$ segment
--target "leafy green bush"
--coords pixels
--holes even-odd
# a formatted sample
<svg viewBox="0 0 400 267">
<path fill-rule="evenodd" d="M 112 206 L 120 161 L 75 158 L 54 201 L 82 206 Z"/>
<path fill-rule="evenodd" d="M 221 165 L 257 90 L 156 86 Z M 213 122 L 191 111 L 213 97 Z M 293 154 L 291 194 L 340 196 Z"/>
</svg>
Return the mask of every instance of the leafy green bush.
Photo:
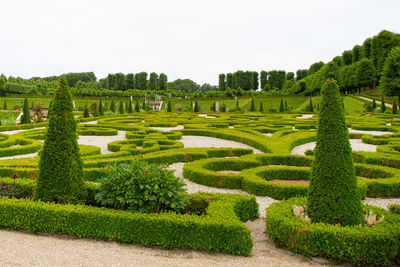
<svg viewBox="0 0 400 267">
<path fill-rule="evenodd" d="M 183 209 L 188 203 L 187 199 L 181 194 L 184 192 L 184 183 L 178 178 L 173 175 L 173 171 L 167 170 L 165 166 L 150 164 L 144 161 L 139 161 L 135 160 L 130 163 L 124 163 L 113 166 L 110 173 L 106 178 L 102 180 L 100 191 L 96 196 L 97 200 L 104 205 L 133 212 L 145 212 L 147 213 L 154 212 L 158 213 L 162 210 L 170 210 L 179 211 Z"/>
</svg>

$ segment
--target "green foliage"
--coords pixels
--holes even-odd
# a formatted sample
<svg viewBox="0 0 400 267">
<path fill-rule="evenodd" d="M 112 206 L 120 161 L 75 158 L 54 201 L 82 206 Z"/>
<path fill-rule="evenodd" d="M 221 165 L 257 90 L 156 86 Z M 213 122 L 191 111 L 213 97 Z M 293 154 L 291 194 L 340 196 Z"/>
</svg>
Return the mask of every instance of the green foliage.
<svg viewBox="0 0 400 267">
<path fill-rule="evenodd" d="M 239 104 L 239 100 L 237 100 L 236 103 L 235 111 L 241 111 Z"/>
<path fill-rule="evenodd" d="M 233 97 L 233 93 L 231 87 L 226 87 L 225 92 L 225 96 L 232 98 Z"/>
<path fill-rule="evenodd" d="M 254 99 L 253 97 L 251 101 L 251 106 L 250 110 L 251 112 L 255 112 L 256 110 Z"/>
<path fill-rule="evenodd" d="M 259 110 L 260 112 L 264 112 L 263 103 L 264 102 L 260 101 L 260 105 Z"/>
<path fill-rule="evenodd" d="M 348 139 L 348 130 L 346 126 L 343 109 L 337 84 L 335 80 L 327 80 L 322 89 L 322 100 L 319 114 L 317 134 L 317 144 L 315 150 L 315 159 L 313 163 L 309 189 L 307 211 L 309 216 L 313 222 L 322 222 L 330 224 L 353 225 L 357 225 L 363 223 L 363 217 L 359 191 L 357 187 L 357 180 L 355 174 L 351 153 L 351 148 Z"/>
<path fill-rule="evenodd" d="M 195 101 L 194 110 L 192 111 L 196 112 L 199 112 L 200 110 L 199 105 L 197 100 Z"/>
<path fill-rule="evenodd" d="M 215 112 L 216 110 L 216 103 L 215 100 L 210 108 L 211 111 Z"/>
<path fill-rule="evenodd" d="M 38 188 L 36 198 L 45 201 L 54 201 L 60 203 L 73 203 L 80 202 L 83 198 L 85 194 L 83 182 L 82 162 L 79 153 L 76 131 L 76 123 L 74 119 L 72 100 L 65 77 L 59 80 L 59 87 L 53 100 L 51 109 L 48 120 L 48 127 L 42 150 L 40 156 L 39 167 Z"/>
<path fill-rule="evenodd" d="M 382 96 L 381 105 L 381 111 L 383 114 L 386 110 L 386 106 L 384 98 Z"/>
<path fill-rule="evenodd" d="M 90 117 L 90 113 L 88 103 L 88 102 L 86 99 L 85 105 L 83 111 L 83 117 L 86 118 Z"/>
<path fill-rule="evenodd" d="M 159 77 L 159 90 L 167 90 L 167 75 L 163 73 L 161 73 Z"/>
<path fill-rule="evenodd" d="M 124 107 L 122 99 L 119 103 L 119 107 L 118 105 L 119 110 L 119 114 L 124 114 Z"/>
<path fill-rule="evenodd" d="M 219 77 L 219 85 L 218 87 L 220 91 L 225 91 L 226 85 L 226 78 L 225 74 L 220 74 Z"/>
<path fill-rule="evenodd" d="M 100 115 L 99 111 L 99 107 L 97 103 L 97 102 L 94 101 L 94 103 L 93 101 L 90 107 L 90 113 L 91 113 L 93 117 L 98 117 Z"/>
<path fill-rule="evenodd" d="M 372 110 L 375 110 L 377 107 L 375 99 L 373 99 L 372 108 Z"/>
<path fill-rule="evenodd" d="M 173 171 L 167 170 L 165 166 L 150 164 L 144 161 L 134 161 L 128 164 L 124 163 L 112 167 L 110 174 L 106 178 L 102 180 L 99 192 L 95 198 L 103 205 L 119 209 L 127 210 L 133 212 L 158 213 L 163 210 L 170 210 L 179 211 L 183 210 L 188 203 L 188 201 L 182 193 L 184 192 L 184 183 L 173 175 Z"/>
<path fill-rule="evenodd" d="M 284 105 L 283 98 L 281 98 L 279 110 L 279 112 L 284 112 Z"/>
<path fill-rule="evenodd" d="M 135 110 L 136 112 L 140 112 L 140 108 L 139 101 L 137 98 L 135 106 Z"/>
<path fill-rule="evenodd" d="M 396 101 L 393 101 L 392 108 L 392 114 L 397 114 L 397 106 Z"/>
<path fill-rule="evenodd" d="M 31 123 L 30 109 L 29 108 L 28 100 L 26 97 L 24 100 L 23 113 L 23 115 L 21 117 L 21 124 L 26 124 Z"/>
<path fill-rule="evenodd" d="M 127 112 L 129 113 L 133 113 L 132 102 L 131 98 L 130 100 L 129 98 L 128 104 L 128 108 Z"/>
<path fill-rule="evenodd" d="M 6 99 L 4 99 L 3 108 L 3 110 L 7 110 L 7 104 Z"/>
<path fill-rule="evenodd" d="M 111 110 L 114 114 L 116 111 L 116 106 L 114 100 L 112 99 L 110 106 L 110 112 Z"/>
<path fill-rule="evenodd" d="M 383 221 L 378 224 L 371 227 L 367 226 L 352 226 L 330 225 L 314 222 L 311 224 L 293 215 L 293 206 L 303 206 L 307 204 L 307 200 L 303 198 L 293 198 L 286 201 L 282 201 L 269 206 L 266 211 L 266 233 L 274 241 L 277 246 L 286 248 L 296 253 L 300 253 L 308 257 L 324 257 L 336 262 L 347 262 L 357 266 L 368 266 L 373 265 L 382 266 L 394 264 L 398 258 L 400 243 L 400 217 L 385 211 L 381 209 L 368 206 L 364 206 L 365 212 L 371 210 L 381 218 L 384 217 Z"/>
<path fill-rule="evenodd" d="M 381 80 L 380 81 L 380 86 L 379 86 L 381 90 L 383 95 L 388 96 L 400 96 L 400 46 L 392 49 L 384 63 Z"/>
<path fill-rule="evenodd" d="M 314 106 L 313 108 L 312 98 L 310 98 L 309 102 L 308 111 L 310 112 L 314 112 Z"/>
<path fill-rule="evenodd" d="M 168 99 L 167 110 L 167 112 L 172 112 L 172 108 L 171 99 Z"/>
</svg>

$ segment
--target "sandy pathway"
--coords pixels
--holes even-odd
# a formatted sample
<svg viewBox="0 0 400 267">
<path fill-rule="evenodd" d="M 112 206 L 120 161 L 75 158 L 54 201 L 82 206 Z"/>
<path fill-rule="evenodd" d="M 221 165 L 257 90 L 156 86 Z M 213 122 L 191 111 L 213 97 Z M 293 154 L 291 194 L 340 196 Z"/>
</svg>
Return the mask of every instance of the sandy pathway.
<svg viewBox="0 0 400 267">
<path fill-rule="evenodd" d="M 365 100 L 372 102 L 373 100 L 373 99 L 361 96 L 357 96 L 357 97 L 362 99 Z M 386 107 L 392 108 L 392 104 L 386 103 L 385 102 L 385 106 L 388 106 Z M 375 100 L 375 101 L 377 104 L 381 105 L 382 102 L 381 101 Z"/>
<path fill-rule="evenodd" d="M 125 140 L 127 140 L 126 139 L 125 135 L 126 131 L 118 131 L 118 134 L 113 136 L 79 136 L 78 143 L 78 144 L 91 145 L 95 146 L 100 147 L 102 154 L 106 154 L 113 153 L 107 149 L 107 144 L 114 141 Z"/>
<path fill-rule="evenodd" d="M 349 133 L 357 133 L 373 135 L 380 135 L 393 134 L 393 132 L 383 131 L 373 131 L 357 130 L 349 128 Z"/>
<path fill-rule="evenodd" d="M 204 136 L 196 136 L 184 135 L 180 141 L 183 143 L 185 148 L 202 148 L 207 147 L 222 148 L 226 147 L 227 148 L 248 148 L 253 149 L 254 153 L 263 153 L 263 152 L 257 149 L 242 143 L 237 142 L 224 139 L 217 138 Z"/>
<path fill-rule="evenodd" d="M 367 144 L 363 143 L 362 140 L 358 139 L 349 139 L 351 146 L 353 151 L 357 151 L 376 152 L 377 150 L 377 145 Z M 305 155 L 306 150 L 312 150 L 316 147 L 316 142 L 312 142 L 294 147 L 291 151 L 291 154 L 300 155 Z"/>
<path fill-rule="evenodd" d="M 179 125 L 175 127 L 147 127 L 155 130 L 165 131 L 168 132 L 174 130 L 180 130 L 184 129 L 184 126 L 183 125 Z"/>
</svg>

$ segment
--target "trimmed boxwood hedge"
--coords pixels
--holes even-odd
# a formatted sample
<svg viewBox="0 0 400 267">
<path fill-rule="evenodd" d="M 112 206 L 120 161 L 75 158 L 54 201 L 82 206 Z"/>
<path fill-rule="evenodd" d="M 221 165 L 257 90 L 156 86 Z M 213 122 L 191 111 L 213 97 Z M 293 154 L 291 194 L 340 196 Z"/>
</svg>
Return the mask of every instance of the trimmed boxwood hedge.
<svg viewBox="0 0 400 267">
<path fill-rule="evenodd" d="M 179 248 L 188 248 L 222 252 L 239 255 L 250 256 L 253 245 L 251 231 L 241 222 L 258 217 L 258 206 L 254 196 L 214 194 L 196 194 L 189 197 L 200 204 L 199 199 L 205 199 L 209 204 L 206 210 L 206 215 L 199 216 L 195 215 L 170 213 L 152 214 L 145 214 L 80 205 L 64 205 L 32 201 L 28 199 L 10 199 L 6 197 L 0 197 L 0 227 L 15 230 L 26 230 L 32 233 L 38 233 L 42 232 L 73 235 L 83 238 L 98 238 L 126 243 L 140 243 L 146 246 L 159 245 L 166 249 Z"/>
<path fill-rule="evenodd" d="M 377 215 L 384 216 L 384 220 L 380 223 L 371 227 L 365 226 L 348 226 L 332 225 L 321 223 L 308 223 L 300 219 L 293 215 L 293 205 L 302 206 L 308 202 L 305 198 L 294 198 L 270 205 L 266 210 L 266 233 L 275 243 L 279 247 L 283 247 L 295 252 L 310 257 L 318 256 L 325 257 L 332 261 L 347 262 L 361 266 L 370 264 L 377 265 L 388 265 L 392 263 L 400 263 L 399 251 L 400 249 L 400 217 L 389 213 L 381 209 L 368 206 L 364 206 L 364 209 L 372 209 Z"/>
</svg>

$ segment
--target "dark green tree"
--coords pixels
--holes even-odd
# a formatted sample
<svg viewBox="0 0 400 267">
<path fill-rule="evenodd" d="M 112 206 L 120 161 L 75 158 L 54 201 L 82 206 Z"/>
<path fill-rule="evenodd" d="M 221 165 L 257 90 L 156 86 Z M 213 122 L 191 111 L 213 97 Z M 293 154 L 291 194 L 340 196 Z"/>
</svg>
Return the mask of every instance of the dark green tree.
<svg viewBox="0 0 400 267">
<path fill-rule="evenodd" d="M 215 112 L 216 110 L 216 103 L 215 100 L 210 108 L 211 111 Z"/>
<path fill-rule="evenodd" d="M 135 110 L 136 112 L 140 112 L 140 106 L 139 101 L 137 98 L 135 106 Z"/>
<path fill-rule="evenodd" d="M 381 105 L 381 111 L 383 114 L 386 110 L 386 105 L 384 99 L 385 98 L 382 98 Z"/>
<path fill-rule="evenodd" d="M 83 117 L 86 118 L 90 117 L 90 114 L 88 102 L 86 99 L 85 104 L 83 111 Z"/>
<path fill-rule="evenodd" d="M 226 75 L 224 74 L 219 74 L 219 90 L 221 91 L 225 91 L 226 87 Z"/>
<path fill-rule="evenodd" d="M 252 89 L 255 90 L 257 90 L 259 87 L 259 76 L 258 72 L 253 72 L 253 85 Z"/>
<path fill-rule="evenodd" d="M 37 191 L 35 197 L 43 201 L 62 203 L 77 203 L 82 202 L 86 194 L 83 179 L 83 165 L 80 157 L 76 131 L 76 121 L 74 120 L 72 98 L 68 87 L 68 83 L 65 78 L 61 78 L 58 83 L 58 89 L 52 103 L 48 119 L 48 127 L 44 142 L 43 148 L 40 154 L 39 167 L 39 173 L 37 181 Z"/>
<path fill-rule="evenodd" d="M 261 89 L 264 90 L 266 89 L 266 85 L 268 84 L 268 72 L 266 71 L 261 71 L 260 74 L 260 81 Z"/>
<path fill-rule="evenodd" d="M 263 102 L 261 101 L 260 100 L 260 105 L 259 110 L 261 113 L 264 112 L 263 106 Z"/>
<path fill-rule="evenodd" d="M 171 99 L 169 98 L 167 106 L 167 112 L 172 112 L 172 108 Z"/>
<path fill-rule="evenodd" d="M 372 87 L 375 85 L 376 79 L 376 71 L 374 66 L 371 60 L 366 58 L 362 58 L 356 65 L 356 71 L 355 69 L 356 78 L 356 82 L 357 86 L 363 88 Z"/>
<path fill-rule="evenodd" d="M 135 85 L 134 74 L 130 73 L 129 72 L 126 76 L 126 88 L 127 90 L 131 89 L 135 89 Z"/>
<path fill-rule="evenodd" d="M 110 112 L 111 110 L 114 114 L 116 111 L 116 106 L 114 100 L 112 99 L 110 106 Z"/>
<path fill-rule="evenodd" d="M 158 83 L 159 83 L 158 79 L 158 75 L 154 72 L 152 72 L 151 74 L 150 72 L 149 85 L 149 90 L 155 91 L 158 90 L 159 86 Z"/>
<path fill-rule="evenodd" d="M 233 97 L 233 93 L 231 88 L 230 87 L 226 87 L 225 92 L 225 96 L 232 98 Z"/>
<path fill-rule="evenodd" d="M 392 114 L 397 114 L 397 105 L 395 100 L 393 101 L 392 110 Z"/>
<path fill-rule="evenodd" d="M 314 112 L 314 106 L 313 108 L 312 98 L 310 98 L 309 104 L 308 111 L 313 112 Z"/>
<path fill-rule="evenodd" d="M 108 89 L 115 90 L 115 84 L 116 76 L 113 74 L 108 74 L 107 79 L 107 85 Z"/>
<path fill-rule="evenodd" d="M 351 50 L 347 50 L 342 53 L 343 64 L 346 65 L 344 66 L 351 65 L 353 62 L 353 52 Z"/>
<path fill-rule="evenodd" d="M 392 49 L 387 58 L 384 64 L 379 86 L 383 95 L 388 96 L 398 96 L 400 104 L 400 46 Z"/>
<path fill-rule="evenodd" d="M 256 110 L 254 99 L 255 98 L 252 98 L 250 110 L 251 112 L 255 112 Z"/>
<path fill-rule="evenodd" d="M 22 117 L 21 115 L 20 123 L 23 124 L 27 124 L 31 123 L 31 119 L 29 107 L 28 100 L 26 97 L 24 100 L 23 113 Z"/>
<path fill-rule="evenodd" d="M 148 73 L 146 72 L 135 73 L 135 85 L 136 89 L 142 90 L 146 90 L 147 88 L 147 79 Z"/>
<path fill-rule="evenodd" d="M 348 138 L 348 129 L 345 122 L 344 113 L 340 97 L 338 85 L 334 80 L 330 79 L 325 82 L 322 88 L 322 100 L 319 113 L 317 133 L 317 144 L 315 150 L 315 159 L 312 165 L 308 197 L 307 212 L 313 223 L 323 222 L 329 224 L 341 224 L 342 226 L 353 225 L 358 225 L 363 223 L 363 210 L 352 158 L 352 152 Z"/>
<path fill-rule="evenodd" d="M 281 98 L 279 110 L 279 112 L 284 112 L 284 105 L 283 98 Z"/>
<path fill-rule="evenodd" d="M 228 73 L 226 76 L 226 87 L 233 88 L 234 88 L 234 78 L 232 73 Z"/>
<path fill-rule="evenodd" d="M 167 90 L 167 75 L 163 73 L 162 72 L 159 76 L 159 90 Z"/>
<path fill-rule="evenodd" d="M 363 50 L 362 46 L 358 45 L 355 45 L 353 48 L 352 52 L 353 56 L 353 63 L 355 63 L 359 61 L 363 58 Z"/>
<path fill-rule="evenodd" d="M 3 110 L 7 110 L 7 103 L 5 99 L 3 105 Z"/>
<path fill-rule="evenodd" d="M 90 107 L 90 113 L 91 113 L 93 117 L 98 117 L 100 115 L 99 112 L 99 107 L 97 103 L 97 102 L 94 101 L 94 103 L 93 101 Z"/>
<path fill-rule="evenodd" d="M 241 111 L 239 104 L 239 102 L 237 99 L 236 104 L 235 111 Z"/>
<path fill-rule="evenodd" d="M 377 107 L 375 99 L 373 99 L 372 108 L 373 112 Z"/>
<path fill-rule="evenodd" d="M 119 91 L 125 91 L 126 89 L 126 78 L 124 74 L 122 73 L 116 73 L 115 76 L 115 89 Z"/>
<path fill-rule="evenodd" d="M 195 102 L 194 108 L 194 112 L 199 112 L 199 108 L 200 110 L 197 99 Z"/>
<path fill-rule="evenodd" d="M 124 107 L 122 99 L 119 104 L 119 114 L 124 114 Z"/>
<path fill-rule="evenodd" d="M 99 104 L 99 114 L 100 116 L 104 116 L 104 109 L 102 99 L 100 99 Z"/>
<path fill-rule="evenodd" d="M 129 99 L 128 104 L 128 111 L 126 112 L 130 113 L 134 113 L 133 112 L 132 104 L 133 104 L 131 99 Z"/>
</svg>

